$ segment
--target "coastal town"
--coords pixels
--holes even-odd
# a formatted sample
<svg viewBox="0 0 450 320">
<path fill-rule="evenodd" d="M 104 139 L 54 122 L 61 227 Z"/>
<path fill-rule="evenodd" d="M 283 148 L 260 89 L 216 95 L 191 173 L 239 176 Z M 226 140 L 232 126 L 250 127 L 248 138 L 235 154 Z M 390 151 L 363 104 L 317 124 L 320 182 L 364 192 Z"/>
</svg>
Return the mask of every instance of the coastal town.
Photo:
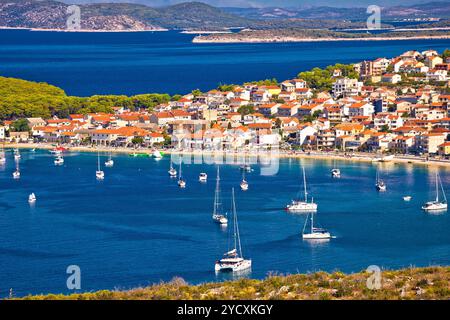
<svg viewBox="0 0 450 320">
<path fill-rule="evenodd" d="M 383 57 L 325 70 L 316 68 L 309 72 L 299 73 L 305 78 L 295 78 L 279 82 L 274 79 L 237 85 L 222 85 L 207 92 L 196 90 L 175 100 L 157 105 L 152 109 L 129 110 L 123 107 L 115 107 L 111 113 L 70 114 L 67 118 L 54 117 L 47 119 L 33 117 L 4 121 L 0 129 L 0 139 L 16 144 L 61 145 L 68 147 L 85 146 L 139 149 L 150 152 L 155 149 L 192 150 L 214 151 L 219 150 L 246 150 L 250 152 L 278 148 L 286 152 L 305 151 L 325 151 L 364 152 L 409 155 L 445 158 L 450 156 L 450 117 L 448 108 L 450 99 L 450 56 L 447 51 L 440 53 L 434 50 L 419 51 L 407 51 L 396 57 L 388 58 Z M 331 87 L 319 84 L 327 80 Z"/>
</svg>

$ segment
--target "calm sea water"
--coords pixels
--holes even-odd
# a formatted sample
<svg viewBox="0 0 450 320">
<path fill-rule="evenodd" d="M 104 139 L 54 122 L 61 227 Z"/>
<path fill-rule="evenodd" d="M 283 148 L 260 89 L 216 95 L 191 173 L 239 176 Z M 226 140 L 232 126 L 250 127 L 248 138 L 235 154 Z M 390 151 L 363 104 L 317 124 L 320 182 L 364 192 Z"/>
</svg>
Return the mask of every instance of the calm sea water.
<svg viewBox="0 0 450 320">
<path fill-rule="evenodd" d="M 7 162 L 0 172 L 0 297 L 7 296 L 10 288 L 19 296 L 31 293 L 66 292 L 66 268 L 70 265 L 80 265 L 82 290 L 129 288 L 170 279 L 177 275 L 192 283 L 229 279 L 214 273 L 214 263 L 227 248 L 227 231 L 212 222 L 211 216 L 215 184 L 215 164 L 187 164 L 182 167 L 188 188 L 181 190 L 168 176 L 169 159 L 132 158 L 125 155 L 114 155 L 114 168 L 105 168 L 106 178 L 101 182 L 95 180 L 96 154 L 71 153 L 65 156 L 65 165 L 58 167 L 53 166 L 53 157 L 46 151 L 31 152 L 23 150 L 20 165 L 22 176 L 20 180 L 13 180 L 11 175 L 15 167 L 12 152 L 7 152 Z M 333 161 L 282 159 L 274 176 L 261 176 L 261 165 L 253 164 L 255 171 L 247 175 L 251 187 L 246 193 L 239 190 L 240 173 L 238 165 L 221 165 L 221 181 L 225 208 L 230 209 L 231 188 L 236 187 L 236 202 L 239 218 L 244 255 L 253 259 L 252 278 L 263 278 L 271 271 L 283 273 L 309 272 L 317 270 L 354 272 L 362 270 L 373 264 L 388 268 L 450 264 L 450 217 L 448 213 L 437 215 L 424 213 L 419 209 L 422 203 L 434 197 L 434 170 L 419 166 L 386 164 L 380 165 L 380 173 L 387 183 L 388 191 L 382 194 L 375 191 L 374 182 L 377 165 L 369 163 L 337 162 L 342 172 L 342 179 L 330 178 Z M 286 213 L 282 208 L 299 192 L 301 178 L 300 163 L 305 166 L 311 194 L 319 205 L 317 222 L 338 237 L 323 243 L 304 242 L 300 236 L 306 215 Z M 440 169 L 444 187 L 449 188 L 450 172 Z M 26 197 L 34 191 L 38 199 L 34 207 L 30 207 Z M 208 172 L 209 180 L 205 185 L 198 182 L 198 173 Z M 413 195 L 411 202 L 403 202 L 403 195 Z"/>
<path fill-rule="evenodd" d="M 220 83 L 238 83 L 275 77 L 280 80 L 292 78 L 300 72 L 317 66 L 322 67 L 338 62 L 351 63 L 382 56 L 391 57 L 411 49 L 421 50 L 434 49 L 441 51 L 450 46 L 450 40 L 363 41 L 359 42 L 320 42 L 273 44 L 192 44 L 193 35 L 181 34 L 177 32 L 90 33 L 41 32 L 18 30 L 0 30 L 0 75 L 47 82 L 62 87 L 68 94 L 85 96 L 96 94 L 132 94 L 153 92 L 186 93 L 194 89 L 208 90 L 214 88 Z"/>
</svg>

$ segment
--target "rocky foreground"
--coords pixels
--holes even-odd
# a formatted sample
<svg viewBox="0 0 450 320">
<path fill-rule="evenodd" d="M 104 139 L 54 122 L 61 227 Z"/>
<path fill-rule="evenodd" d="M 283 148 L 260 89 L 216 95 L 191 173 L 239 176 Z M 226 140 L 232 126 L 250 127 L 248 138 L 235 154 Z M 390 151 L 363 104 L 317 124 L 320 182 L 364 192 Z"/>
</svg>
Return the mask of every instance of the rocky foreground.
<svg viewBox="0 0 450 320">
<path fill-rule="evenodd" d="M 343 300 L 382 299 L 394 300 L 401 299 L 450 299 L 450 267 L 429 267 L 425 268 L 410 268 L 393 271 L 387 270 L 381 272 L 381 289 L 368 289 L 368 281 L 371 288 L 376 287 L 377 282 L 373 280 L 374 274 L 364 272 L 352 274 L 346 274 L 339 272 L 329 273 L 321 272 L 310 274 L 301 274 L 284 276 L 280 275 L 269 275 L 265 280 L 244 279 L 219 283 L 207 283 L 199 285 L 190 285 L 180 278 L 175 278 L 170 282 L 124 291 L 114 291 L 104 290 L 95 292 L 67 295 L 39 295 L 23 297 L 26 299 L 49 300 L 145 300 L 149 299 L 160 300 L 222 299 L 229 300 L 238 300 L 242 299 L 257 300 L 273 299 L 280 300 L 318 300 L 339 299 Z"/>
</svg>

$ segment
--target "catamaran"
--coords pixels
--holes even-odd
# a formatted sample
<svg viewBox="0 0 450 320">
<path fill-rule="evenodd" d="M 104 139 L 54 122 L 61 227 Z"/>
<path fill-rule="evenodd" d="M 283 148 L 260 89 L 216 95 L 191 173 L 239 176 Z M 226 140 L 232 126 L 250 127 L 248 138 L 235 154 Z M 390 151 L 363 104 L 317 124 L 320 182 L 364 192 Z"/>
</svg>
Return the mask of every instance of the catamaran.
<svg viewBox="0 0 450 320">
<path fill-rule="evenodd" d="M 332 238 L 331 233 L 326 230 L 322 228 L 320 228 L 314 227 L 314 217 L 315 213 L 311 213 L 310 216 L 311 216 L 310 220 L 311 222 L 310 231 L 306 232 L 307 225 L 309 220 L 308 217 L 306 218 L 302 233 L 302 238 L 306 240 L 315 240 L 328 239 Z"/>
<path fill-rule="evenodd" d="M 213 213 L 212 217 L 214 221 L 222 225 L 226 225 L 228 222 L 227 216 L 223 214 L 220 213 L 222 205 L 220 199 L 220 178 L 219 167 L 217 167 L 216 190 L 215 188 L 215 192 L 214 203 Z"/>
<path fill-rule="evenodd" d="M 238 272 L 250 269 L 251 267 L 252 261 L 243 257 L 238 224 L 236 208 L 235 204 L 234 187 L 232 190 L 232 201 L 233 223 L 233 228 L 234 248 L 226 252 L 220 260 L 216 261 L 215 266 L 215 272 Z"/>
<path fill-rule="evenodd" d="M 28 198 L 28 201 L 31 205 L 31 203 L 35 203 L 36 201 L 36 197 L 34 193 L 31 193 Z"/>
<path fill-rule="evenodd" d="M 170 163 L 170 169 L 168 171 L 170 177 L 176 177 L 177 175 L 177 171 L 178 170 L 174 169 L 172 161 Z"/>
<path fill-rule="evenodd" d="M 101 170 L 100 164 L 100 160 L 99 153 L 98 154 L 98 167 L 96 173 L 96 178 L 99 180 L 103 180 L 105 176 L 104 171 Z"/>
<path fill-rule="evenodd" d="M 376 181 L 375 186 L 378 191 L 386 191 L 386 187 L 387 188 L 385 183 L 384 182 L 384 181 L 379 178 L 378 170 L 377 169 L 376 177 Z"/>
<path fill-rule="evenodd" d="M 105 162 L 105 166 L 108 167 L 113 167 L 114 165 L 114 161 L 112 160 L 112 156 L 111 152 L 109 152 L 109 156 L 107 161 Z"/>
<path fill-rule="evenodd" d="M 64 164 L 64 160 L 62 156 L 57 156 L 55 160 L 54 159 L 54 164 L 56 165 L 60 165 Z"/>
<path fill-rule="evenodd" d="M 199 174 L 199 181 L 202 182 L 207 182 L 207 174 L 202 172 L 202 173 Z"/>
<path fill-rule="evenodd" d="M 433 201 L 426 202 L 422 207 L 423 210 L 428 211 L 442 211 L 447 210 L 447 201 L 440 177 L 439 176 L 437 170 L 436 172 L 436 185 L 435 183 L 436 191 L 436 199 Z M 443 197 L 443 201 L 440 201 L 439 196 L 439 184 L 441 189 Z"/>
<path fill-rule="evenodd" d="M 182 174 L 181 161 L 180 159 L 179 173 L 178 186 L 181 188 L 185 188 L 186 186 L 186 181 L 183 179 Z"/>
<path fill-rule="evenodd" d="M 310 202 L 308 202 L 308 197 L 306 179 L 304 167 L 302 167 L 303 175 L 304 195 L 304 199 L 303 201 L 299 200 L 292 200 L 292 202 L 286 206 L 286 210 L 292 212 L 312 212 L 317 211 L 318 204 L 314 203 L 314 199 L 312 197 Z"/>
</svg>

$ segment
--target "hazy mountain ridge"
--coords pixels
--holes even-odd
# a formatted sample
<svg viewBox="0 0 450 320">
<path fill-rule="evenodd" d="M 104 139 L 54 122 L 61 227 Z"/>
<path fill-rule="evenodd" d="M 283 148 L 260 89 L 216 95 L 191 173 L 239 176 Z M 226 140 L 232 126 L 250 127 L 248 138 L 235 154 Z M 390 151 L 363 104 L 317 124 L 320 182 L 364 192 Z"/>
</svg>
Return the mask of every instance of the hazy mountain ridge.
<svg viewBox="0 0 450 320">
<path fill-rule="evenodd" d="M 187 2 L 170 6 L 154 8 L 142 4 L 126 3 L 96 3 L 79 5 L 81 12 L 81 29 L 90 30 L 154 30 L 169 29 L 218 30 L 233 27 L 238 27 L 256 29 L 271 29 L 294 28 L 310 29 L 361 28 L 368 15 L 365 8 L 333 8 L 329 7 L 291 8 L 276 8 L 248 9 L 218 8 L 199 2 Z M 66 29 L 66 22 L 68 17 L 67 8 L 69 4 L 52 0 L 0 0 L 0 27 L 55 29 Z M 435 2 L 433 3 L 410 6 L 401 6 L 383 9 L 383 15 L 393 19 L 397 17 L 450 17 L 450 3 Z"/>
<path fill-rule="evenodd" d="M 340 8 L 325 6 L 318 6 L 316 7 L 288 8 L 275 7 L 257 8 L 232 8 L 234 7 L 222 8 L 226 11 L 246 18 L 259 20 L 274 19 L 299 18 L 310 19 L 339 19 L 366 20 L 368 15 L 365 7 L 347 8 Z M 382 7 L 382 16 L 392 19 L 411 18 L 429 18 L 433 17 L 442 18 L 450 18 L 450 2 L 429 2 L 431 3 L 386 7 Z"/>
<path fill-rule="evenodd" d="M 245 27 L 252 25 L 250 20 L 225 12 L 220 9 L 198 2 L 189 2 L 161 8 L 152 8 L 144 5 L 127 3 L 104 3 L 79 5 L 81 12 L 81 29 L 98 30 L 143 30 L 168 29 L 201 28 L 210 28 L 214 29 L 240 26 Z M 43 1 L 23 0 L 0 0 L 0 26 L 7 27 L 37 28 L 50 29 L 66 29 L 66 19 L 71 15 L 67 14 L 68 4 L 50 0 Z"/>
</svg>

